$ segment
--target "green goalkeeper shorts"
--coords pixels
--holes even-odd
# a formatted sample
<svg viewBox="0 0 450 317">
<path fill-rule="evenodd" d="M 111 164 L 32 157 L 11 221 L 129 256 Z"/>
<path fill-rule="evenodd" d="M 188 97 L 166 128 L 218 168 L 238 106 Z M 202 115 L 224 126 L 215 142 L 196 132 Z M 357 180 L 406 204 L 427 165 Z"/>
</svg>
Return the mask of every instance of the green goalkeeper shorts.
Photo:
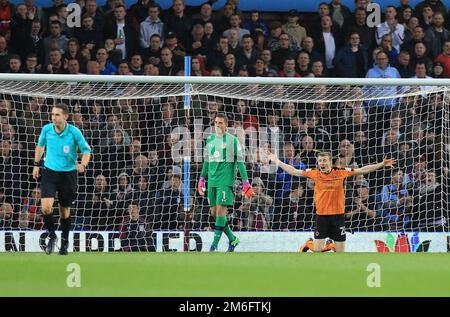
<svg viewBox="0 0 450 317">
<path fill-rule="evenodd" d="M 217 205 L 228 206 L 233 206 L 234 204 L 234 196 L 233 187 L 229 186 L 224 186 L 220 187 L 208 187 L 208 196 L 210 207 L 213 207 Z"/>
</svg>

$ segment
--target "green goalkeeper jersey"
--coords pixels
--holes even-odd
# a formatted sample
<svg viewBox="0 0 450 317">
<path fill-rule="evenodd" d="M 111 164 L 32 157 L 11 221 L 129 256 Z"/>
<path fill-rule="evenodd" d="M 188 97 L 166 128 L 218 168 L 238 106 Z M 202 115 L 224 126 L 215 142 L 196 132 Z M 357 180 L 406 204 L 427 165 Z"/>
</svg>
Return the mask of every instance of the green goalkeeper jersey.
<svg viewBox="0 0 450 317">
<path fill-rule="evenodd" d="M 201 174 L 201 176 L 207 178 L 208 182 L 208 186 L 213 187 L 232 186 L 234 187 L 237 169 L 238 169 L 243 180 L 244 181 L 248 179 L 247 173 L 245 168 L 244 159 L 244 155 L 242 147 L 240 143 L 236 137 L 228 133 L 223 136 L 218 136 L 214 134 L 209 137 L 206 142 L 206 146 L 204 156 L 204 162 Z"/>
</svg>

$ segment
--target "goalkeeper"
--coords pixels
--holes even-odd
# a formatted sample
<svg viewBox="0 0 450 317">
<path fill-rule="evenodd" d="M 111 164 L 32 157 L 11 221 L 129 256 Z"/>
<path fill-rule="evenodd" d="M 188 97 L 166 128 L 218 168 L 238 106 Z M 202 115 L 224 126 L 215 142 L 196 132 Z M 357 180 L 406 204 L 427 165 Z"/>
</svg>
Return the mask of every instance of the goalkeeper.
<svg viewBox="0 0 450 317">
<path fill-rule="evenodd" d="M 213 134 L 207 139 L 206 144 L 203 166 L 198 184 L 198 193 L 203 196 L 206 189 L 206 178 L 208 181 L 208 198 L 211 209 L 211 214 L 216 218 L 213 243 L 210 248 L 211 252 L 216 251 L 223 232 L 227 235 L 229 242 L 228 252 L 233 252 L 235 248 L 240 242 L 230 229 L 227 219 L 227 206 L 234 206 L 234 187 L 236 175 L 236 171 L 238 168 L 243 181 L 243 190 L 244 194 L 247 198 L 251 198 L 253 194 L 252 188 L 249 182 L 245 166 L 242 147 L 236 137 L 227 132 L 228 120 L 225 114 L 219 113 L 216 117 L 214 122 L 215 128 L 215 134 Z"/>
<path fill-rule="evenodd" d="M 276 155 L 266 151 L 266 154 L 270 160 L 278 165 L 289 174 L 299 177 L 299 176 L 311 178 L 314 182 L 314 200 L 317 213 L 315 227 L 314 240 L 310 239 L 301 249 L 302 252 L 309 250 L 316 252 L 325 251 L 329 249 L 338 252 L 344 252 L 346 236 L 345 229 L 344 203 L 345 197 L 344 182 L 347 177 L 370 173 L 384 167 L 392 167 L 397 161 L 385 158 L 381 163 L 370 165 L 355 169 L 348 168 L 342 169 L 332 167 L 332 155 L 328 152 L 322 152 L 318 153 L 317 163 L 318 169 L 299 170 L 291 166 L 280 161 Z M 327 236 L 335 241 L 335 246 L 330 245 L 324 246 Z"/>
</svg>

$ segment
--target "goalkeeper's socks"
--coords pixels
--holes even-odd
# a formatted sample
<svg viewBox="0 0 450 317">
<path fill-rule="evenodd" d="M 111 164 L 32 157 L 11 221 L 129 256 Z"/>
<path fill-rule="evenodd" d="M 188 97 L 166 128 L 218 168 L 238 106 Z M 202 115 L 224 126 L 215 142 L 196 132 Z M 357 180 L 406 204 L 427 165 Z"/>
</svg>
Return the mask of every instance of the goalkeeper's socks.
<svg viewBox="0 0 450 317">
<path fill-rule="evenodd" d="M 214 239 L 212 245 L 216 247 L 217 248 L 219 242 L 226 225 L 227 221 L 227 220 L 226 216 L 216 216 L 216 220 L 214 234 Z"/>
<path fill-rule="evenodd" d="M 236 238 L 231 229 L 227 220 L 225 227 L 224 232 L 228 238 L 230 242 L 234 241 Z"/>
<path fill-rule="evenodd" d="M 53 214 L 43 215 L 44 221 L 44 228 L 48 230 L 50 238 L 55 238 L 56 236 L 55 232 L 55 228 Z"/>
<path fill-rule="evenodd" d="M 60 219 L 61 230 L 62 232 L 61 238 L 66 241 L 68 241 L 68 237 L 70 229 L 71 223 L 71 218 L 69 215 L 69 217 L 65 219 L 61 218 Z"/>
</svg>

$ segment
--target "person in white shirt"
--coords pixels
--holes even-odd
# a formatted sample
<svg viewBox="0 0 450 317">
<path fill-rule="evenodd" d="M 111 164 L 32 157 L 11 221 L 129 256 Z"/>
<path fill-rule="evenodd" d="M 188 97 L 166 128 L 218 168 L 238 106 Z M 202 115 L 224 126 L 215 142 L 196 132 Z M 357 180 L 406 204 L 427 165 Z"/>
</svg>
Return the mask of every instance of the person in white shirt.
<svg viewBox="0 0 450 317">
<path fill-rule="evenodd" d="M 384 22 L 377 26 L 376 33 L 376 41 L 378 45 L 380 45 L 383 35 L 387 34 L 391 34 L 392 38 L 392 44 L 394 48 L 398 51 L 400 51 L 400 47 L 404 41 L 404 26 L 398 22 L 396 17 L 397 13 L 395 6 L 387 6 L 385 12 L 385 22 Z"/>
</svg>

